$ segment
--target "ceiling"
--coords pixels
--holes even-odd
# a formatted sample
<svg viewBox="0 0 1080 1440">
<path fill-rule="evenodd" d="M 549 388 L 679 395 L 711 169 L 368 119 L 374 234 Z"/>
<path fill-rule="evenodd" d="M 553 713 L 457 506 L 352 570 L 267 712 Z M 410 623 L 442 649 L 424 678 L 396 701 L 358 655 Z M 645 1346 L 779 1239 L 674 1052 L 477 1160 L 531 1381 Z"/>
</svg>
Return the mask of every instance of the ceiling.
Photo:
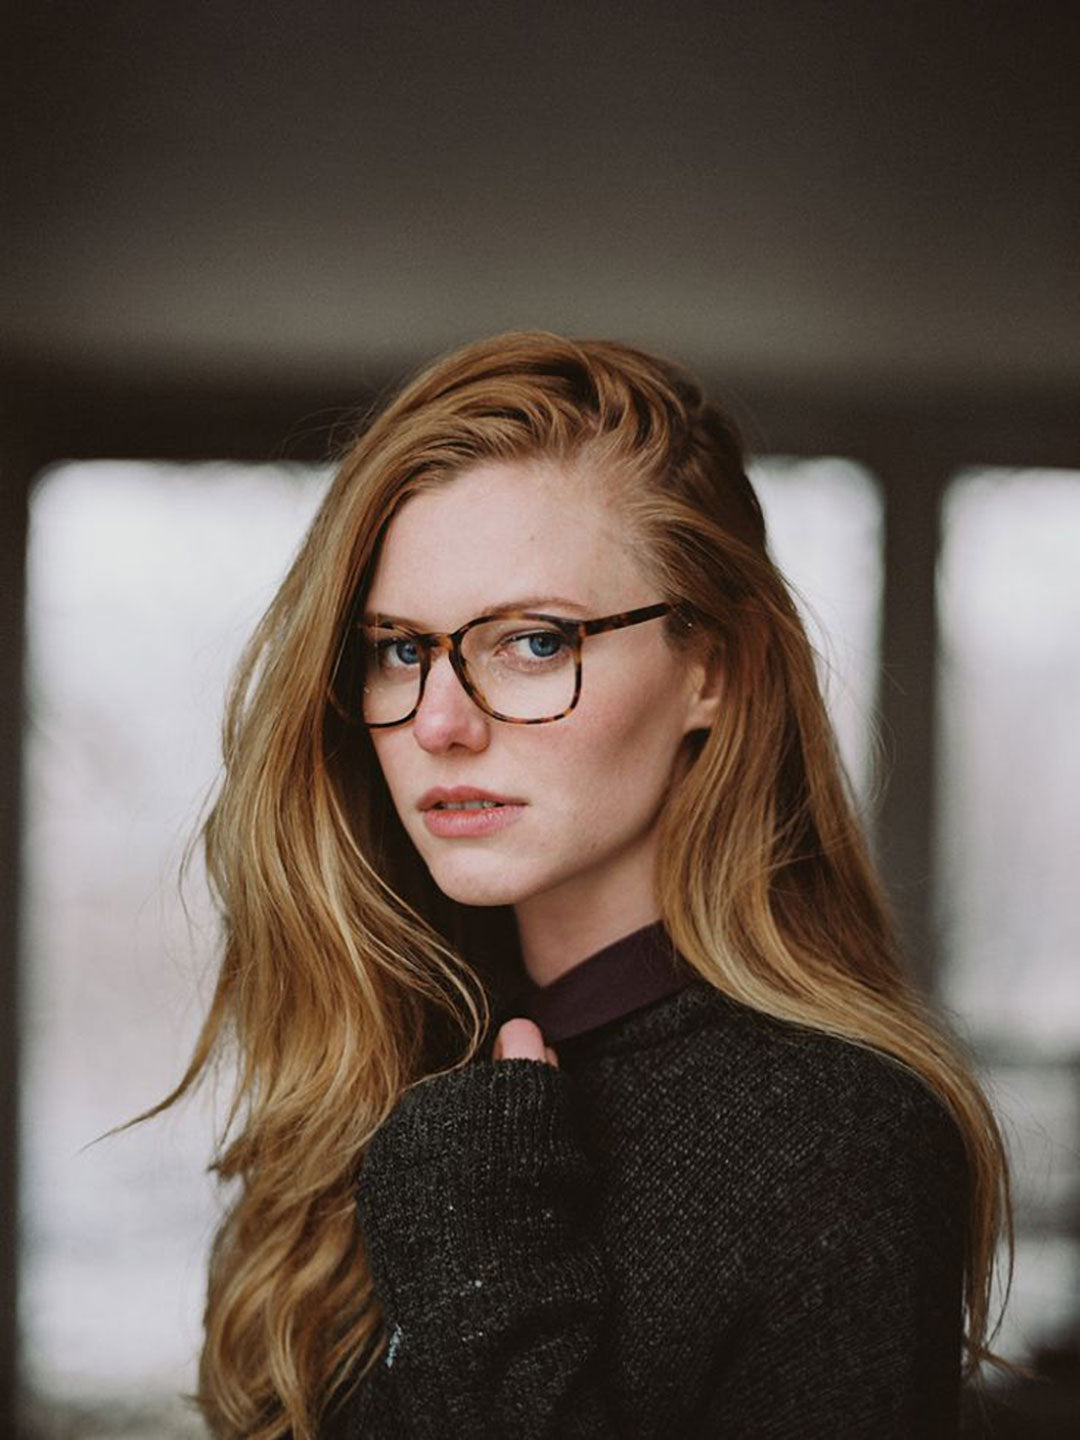
<svg viewBox="0 0 1080 1440">
<path fill-rule="evenodd" d="M 3 183 L 4 249 L 0 312 L 7 361 L 146 372 L 347 378 L 366 367 L 409 362 L 483 333 L 520 326 L 609 335 L 660 348 L 694 365 L 787 383 L 1068 386 L 1080 379 L 1079 10 L 1067 4 L 926 3 L 564 4 L 307 4 L 44 0 L 7 11 L 2 100 L 9 140 Z"/>
</svg>

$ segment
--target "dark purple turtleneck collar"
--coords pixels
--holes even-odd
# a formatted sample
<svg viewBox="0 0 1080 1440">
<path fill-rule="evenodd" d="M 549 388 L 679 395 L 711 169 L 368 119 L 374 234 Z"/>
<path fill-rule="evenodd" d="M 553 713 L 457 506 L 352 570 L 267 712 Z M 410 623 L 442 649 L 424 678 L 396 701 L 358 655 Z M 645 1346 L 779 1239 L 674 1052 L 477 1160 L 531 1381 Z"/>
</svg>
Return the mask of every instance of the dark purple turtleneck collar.
<svg viewBox="0 0 1080 1440">
<path fill-rule="evenodd" d="M 526 1015 L 538 1025 L 548 1043 L 552 1045 L 587 1032 L 673 994 L 699 977 L 673 944 L 659 919 L 626 935 L 584 959 L 547 986 L 537 986 L 525 975 L 522 993 Z"/>
</svg>

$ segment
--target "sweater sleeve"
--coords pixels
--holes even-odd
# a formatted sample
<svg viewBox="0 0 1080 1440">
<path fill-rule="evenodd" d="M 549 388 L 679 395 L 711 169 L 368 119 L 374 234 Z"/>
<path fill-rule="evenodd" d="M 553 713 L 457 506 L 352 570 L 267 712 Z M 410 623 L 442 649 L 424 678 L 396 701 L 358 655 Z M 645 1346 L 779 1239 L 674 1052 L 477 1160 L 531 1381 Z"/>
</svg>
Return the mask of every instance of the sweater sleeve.
<svg viewBox="0 0 1080 1440">
<path fill-rule="evenodd" d="M 508 1436 L 581 1440 L 618 1437 L 605 1395 L 599 1339 L 610 1290 L 599 1250 L 589 1235 L 590 1165 L 570 1122 L 568 1077 L 544 1062 L 519 1058 L 497 1061 L 483 1060 L 426 1081 L 407 1092 L 368 1146 L 358 1181 L 357 1207 L 374 1283 L 388 1327 L 389 1343 L 356 1416 L 357 1436 L 389 1434 L 421 1440 Z"/>
<path fill-rule="evenodd" d="M 703 1438 L 722 1434 L 725 1417 L 739 1416 L 738 1434 L 748 1440 L 825 1434 L 857 1440 L 954 1440 L 958 1434 L 968 1173 L 961 1133 L 939 1101 L 913 1093 L 904 1080 L 876 1118 L 864 1114 L 805 1146 L 801 1161 L 787 1179 L 785 1199 L 760 1248 L 757 1279 L 738 1346 L 719 1360 L 695 1434 Z"/>
</svg>

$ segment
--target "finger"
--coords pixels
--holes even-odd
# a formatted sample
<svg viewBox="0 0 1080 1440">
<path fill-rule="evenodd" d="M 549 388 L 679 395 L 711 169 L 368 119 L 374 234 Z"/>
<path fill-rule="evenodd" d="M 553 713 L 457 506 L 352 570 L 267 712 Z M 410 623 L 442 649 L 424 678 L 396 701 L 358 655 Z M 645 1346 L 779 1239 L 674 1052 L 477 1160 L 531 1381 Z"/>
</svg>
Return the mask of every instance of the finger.
<svg viewBox="0 0 1080 1440">
<path fill-rule="evenodd" d="M 516 1058 L 546 1060 L 543 1034 L 535 1023 L 523 1017 L 517 1017 L 506 1022 L 499 1030 L 493 1050 L 493 1058 L 501 1060 Z"/>
</svg>

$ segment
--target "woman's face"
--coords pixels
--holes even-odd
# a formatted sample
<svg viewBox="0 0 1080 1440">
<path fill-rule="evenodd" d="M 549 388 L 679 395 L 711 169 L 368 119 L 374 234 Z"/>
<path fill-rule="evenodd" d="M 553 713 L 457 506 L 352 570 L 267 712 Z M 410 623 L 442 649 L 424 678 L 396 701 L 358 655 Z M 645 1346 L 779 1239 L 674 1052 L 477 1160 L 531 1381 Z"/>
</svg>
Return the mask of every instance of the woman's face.
<svg viewBox="0 0 1080 1440">
<path fill-rule="evenodd" d="M 683 736 L 712 722 L 717 699 L 701 693 L 706 669 L 677 654 L 663 638 L 663 617 L 585 638 L 582 650 L 582 687 L 577 705 L 563 718 L 546 724 L 520 725 L 498 721 L 481 710 L 463 689 L 445 652 L 435 652 L 419 710 L 406 724 L 368 731 L 401 823 L 442 891 L 467 906 L 514 905 L 518 919 L 567 911 L 614 920 L 616 936 L 654 917 L 652 882 L 655 829 L 662 802 L 678 770 Z M 636 565 L 617 513 L 579 473 L 550 461 L 477 464 L 434 490 L 411 496 L 388 527 L 365 609 L 398 617 L 425 631 L 448 632 L 504 603 L 572 618 L 593 618 L 654 603 L 661 599 Z M 417 803 L 429 788 L 467 785 L 524 801 L 516 819 L 483 835 L 433 835 Z"/>
</svg>

